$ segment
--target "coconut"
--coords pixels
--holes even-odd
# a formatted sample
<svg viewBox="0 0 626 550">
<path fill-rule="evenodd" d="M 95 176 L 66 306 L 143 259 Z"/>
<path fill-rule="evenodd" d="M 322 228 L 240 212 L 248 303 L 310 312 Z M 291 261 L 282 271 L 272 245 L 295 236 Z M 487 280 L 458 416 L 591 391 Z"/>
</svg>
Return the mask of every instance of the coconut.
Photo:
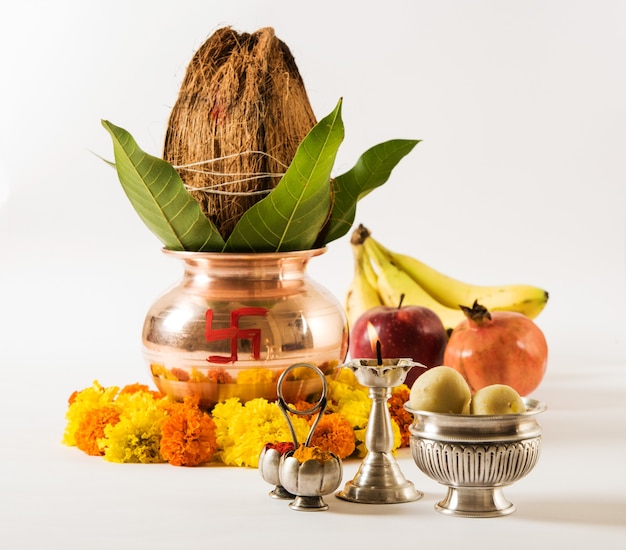
<svg viewBox="0 0 626 550">
<path fill-rule="evenodd" d="M 245 211 L 275 187 L 291 162 L 300 143 L 316 122 L 303 81 L 294 58 L 286 44 L 276 37 L 273 28 L 263 28 L 253 33 L 239 33 L 226 26 L 212 34 L 194 55 L 188 66 L 176 101 L 170 114 L 164 143 L 163 158 L 177 169 L 185 185 L 223 237 L 226 240 Z"/>
</svg>

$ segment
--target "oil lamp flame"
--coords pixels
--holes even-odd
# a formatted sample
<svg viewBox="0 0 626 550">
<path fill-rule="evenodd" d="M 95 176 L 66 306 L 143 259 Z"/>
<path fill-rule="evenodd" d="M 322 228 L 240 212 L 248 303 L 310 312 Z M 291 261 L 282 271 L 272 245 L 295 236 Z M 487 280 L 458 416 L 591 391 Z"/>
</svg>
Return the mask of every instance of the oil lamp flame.
<svg viewBox="0 0 626 550">
<path fill-rule="evenodd" d="M 373 325 L 369 321 L 367 325 L 367 330 L 370 342 L 372 353 L 376 353 L 377 362 L 379 366 L 383 364 L 382 356 L 381 343 L 378 337 L 377 331 Z"/>
<path fill-rule="evenodd" d="M 368 322 L 367 325 L 367 332 L 369 339 L 372 353 L 375 353 L 376 349 L 376 342 L 379 341 L 377 332 L 375 328 L 371 323 L 372 322 Z"/>
</svg>

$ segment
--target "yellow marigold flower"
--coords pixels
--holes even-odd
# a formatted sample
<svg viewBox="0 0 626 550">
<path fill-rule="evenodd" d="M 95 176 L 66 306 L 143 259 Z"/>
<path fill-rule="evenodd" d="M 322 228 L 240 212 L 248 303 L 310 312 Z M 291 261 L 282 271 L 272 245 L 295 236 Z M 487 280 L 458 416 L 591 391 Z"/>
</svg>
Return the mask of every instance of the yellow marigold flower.
<svg viewBox="0 0 626 550">
<path fill-rule="evenodd" d="M 237 384 L 268 384 L 275 381 L 275 372 L 270 369 L 264 368 L 251 368 L 249 369 L 245 369 L 239 372 L 237 376 Z"/>
<path fill-rule="evenodd" d="M 348 401 L 356 400 L 365 403 L 369 403 L 370 401 L 366 388 L 339 380 L 331 380 L 328 381 L 328 390 L 327 397 L 329 409 L 336 412 Z M 347 369 L 340 369 L 343 371 Z"/>
<path fill-rule="evenodd" d="M 285 379 L 287 381 L 306 380 L 319 377 L 318 373 L 317 373 L 312 369 L 308 367 L 296 367 L 291 370 L 288 374 Z"/>
<path fill-rule="evenodd" d="M 69 405 L 65 415 L 67 421 L 62 442 L 69 446 L 76 446 L 76 432 L 86 413 L 91 410 L 100 408 L 109 405 L 114 401 L 120 388 L 113 386 L 106 388 L 100 385 L 98 381 L 94 381 L 91 387 L 86 388 L 77 392 L 73 392 L 69 400 Z"/>
<path fill-rule="evenodd" d="M 131 462 L 138 463 L 146 463 L 163 462 L 160 452 L 161 432 L 161 425 L 166 415 L 166 408 L 158 405 L 161 400 L 157 400 L 148 392 L 139 392 L 135 393 L 120 395 L 118 401 L 121 411 L 119 422 L 114 425 L 108 425 L 105 429 L 105 437 L 98 442 L 104 453 L 105 460 L 123 463 Z"/>
<path fill-rule="evenodd" d="M 196 399 L 185 399 L 184 403 L 175 403 L 167 407 L 167 415 L 161 426 L 162 436 L 160 446 L 160 451 L 162 458 L 171 464 L 178 466 L 196 466 L 209 461 L 217 450 L 216 425 L 212 418 L 206 413 L 198 408 Z"/>
<path fill-rule="evenodd" d="M 116 407 L 107 405 L 100 407 L 86 410 L 79 422 L 74 435 L 76 442 L 76 446 L 87 454 L 94 456 L 101 456 L 103 452 L 98 445 L 98 441 L 104 437 L 105 429 L 108 425 L 114 425 L 119 421 L 120 413 Z"/>
<path fill-rule="evenodd" d="M 356 445 L 356 437 L 353 429 L 349 422 L 339 413 L 330 413 L 322 416 L 311 439 L 311 444 L 327 451 L 333 453 L 342 459 L 349 457 L 355 451 Z"/>
<path fill-rule="evenodd" d="M 372 404 L 371 399 L 365 394 L 361 392 L 355 392 L 341 399 L 337 405 L 332 407 L 329 406 L 329 411 L 336 412 L 340 412 L 348 421 L 353 428 L 363 428 L 367 425 Z"/>
<path fill-rule="evenodd" d="M 367 425 L 369 421 L 369 416 L 372 404 L 366 388 L 357 384 L 353 386 L 351 383 L 334 380 L 329 382 L 329 394 L 333 400 L 329 402 L 328 411 L 341 413 L 353 428 L 356 438 L 356 455 L 361 458 L 365 456 L 367 452 L 365 441 Z M 394 451 L 401 445 L 402 441 L 401 431 L 396 419 L 392 417 L 392 428 L 394 432 Z M 347 369 L 340 369 L 343 371 Z"/>
<path fill-rule="evenodd" d="M 348 372 L 351 376 L 343 374 L 342 378 L 329 381 L 328 388 L 329 403 L 328 408 L 328 412 L 338 412 L 343 416 L 353 429 L 355 435 L 356 455 L 363 458 L 367 452 L 365 441 L 366 429 L 372 404 L 367 392 L 367 389 L 357 384 L 356 379 L 353 374 L 349 369 L 340 369 L 340 374 Z"/>
<path fill-rule="evenodd" d="M 291 433 L 287 423 L 278 405 L 261 398 L 255 398 L 243 404 L 236 398 L 231 398 L 214 406 L 212 413 L 217 429 L 217 440 L 219 449 L 217 456 L 225 465 L 238 466 L 258 467 L 258 458 L 265 444 L 291 440 Z M 309 434 L 309 424 L 302 418 L 293 415 L 292 421 L 296 435 L 299 441 L 304 441 Z"/>
<path fill-rule="evenodd" d="M 367 391 L 364 387 L 359 384 L 355 374 L 351 369 L 347 368 L 338 368 L 336 374 L 333 379 L 334 382 L 345 384 L 347 387 L 362 389 L 363 391 Z"/>
<path fill-rule="evenodd" d="M 208 380 L 206 376 L 200 371 L 195 367 L 192 367 L 192 368 L 189 374 L 189 381 L 194 382 L 207 382 Z"/>
<path fill-rule="evenodd" d="M 152 372 L 153 376 L 159 377 L 167 380 L 171 380 L 175 381 L 179 379 L 163 365 L 154 363 L 151 363 L 150 367 Z"/>
</svg>

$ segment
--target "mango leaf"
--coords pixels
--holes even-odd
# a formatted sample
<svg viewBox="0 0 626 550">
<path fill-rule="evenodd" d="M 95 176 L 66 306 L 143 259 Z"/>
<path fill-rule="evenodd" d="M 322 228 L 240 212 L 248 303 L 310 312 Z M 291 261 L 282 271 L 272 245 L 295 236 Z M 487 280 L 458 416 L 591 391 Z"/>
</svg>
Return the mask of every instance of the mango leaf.
<svg viewBox="0 0 626 550">
<path fill-rule="evenodd" d="M 211 221 L 205 216 L 196 200 L 188 193 L 177 171 L 167 162 L 142 151 L 132 136 L 125 130 L 103 119 L 102 124 L 112 137 L 114 149 L 115 165 L 121 185 L 136 211 L 147 226 L 168 249 L 194 251 L 220 251 L 225 242 Z"/>
<path fill-rule="evenodd" d="M 328 218 L 331 208 L 330 174 L 340 145 L 344 136 L 344 128 L 341 116 L 341 99 L 332 113 L 317 123 L 300 144 L 288 169 L 271 193 L 248 209 L 240 219 L 227 241 L 224 250 L 231 252 L 249 251 L 254 252 L 273 252 L 311 249 L 315 244 L 321 230 Z"/>
<path fill-rule="evenodd" d="M 376 145 L 366 151 L 358 160 L 354 167 L 347 172 L 336 177 L 332 183 L 333 189 L 334 203 L 330 218 L 320 234 L 317 245 L 324 246 L 330 242 L 343 236 L 350 230 L 355 218 L 357 202 L 373 190 L 387 181 L 393 169 L 417 144 L 420 140 L 403 140 L 395 139 Z"/>
</svg>

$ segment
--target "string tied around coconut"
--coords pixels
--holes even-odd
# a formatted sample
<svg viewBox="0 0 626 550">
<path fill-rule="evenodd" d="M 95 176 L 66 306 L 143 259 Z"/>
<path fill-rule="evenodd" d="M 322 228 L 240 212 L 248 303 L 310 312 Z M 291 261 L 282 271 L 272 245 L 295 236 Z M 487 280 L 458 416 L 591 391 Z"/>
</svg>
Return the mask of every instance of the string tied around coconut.
<svg viewBox="0 0 626 550">
<path fill-rule="evenodd" d="M 174 165 L 173 167 L 179 171 L 205 175 L 213 178 L 218 177 L 232 178 L 227 181 L 201 186 L 183 184 L 188 191 L 201 191 L 207 193 L 236 196 L 268 195 L 272 189 L 226 190 L 223 188 L 264 178 L 274 178 L 281 179 L 288 167 L 278 159 L 263 151 L 256 151 L 250 150 L 224 156 L 217 158 L 193 162 L 182 165 Z M 258 155 L 268 157 L 279 166 L 283 167 L 285 171 L 236 172 L 226 172 L 213 170 L 204 168 L 225 160 L 244 155 Z"/>
</svg>

